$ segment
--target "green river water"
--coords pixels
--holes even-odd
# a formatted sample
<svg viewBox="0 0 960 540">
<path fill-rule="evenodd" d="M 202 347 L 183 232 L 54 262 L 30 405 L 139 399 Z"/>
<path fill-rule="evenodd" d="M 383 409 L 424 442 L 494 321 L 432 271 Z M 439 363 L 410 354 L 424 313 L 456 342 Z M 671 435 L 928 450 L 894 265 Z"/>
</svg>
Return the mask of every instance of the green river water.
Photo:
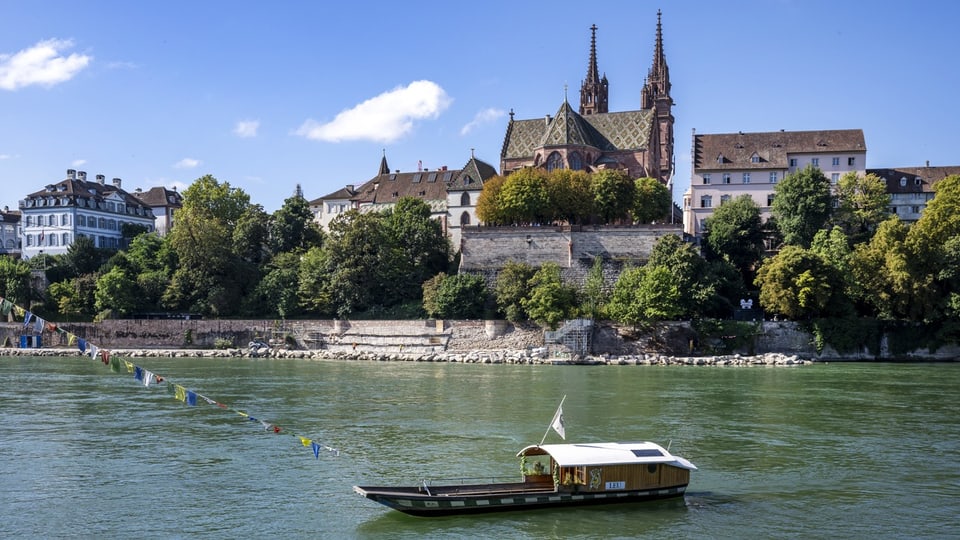
<svg viewBox="0 0 960 540">
<path fill-rule="evenodd" d="M 0 357 L 0 480 L 0 538 L 955 538 L 960 536 L 960 364 L 835 363 L 789 368 L 492 365 L 233 359 L 135 359 L 135 363 L 229 407 L 184 405 L 160 387 L 148 387 L 87 358 Z M 397 513 L 352 493 L 353 484 L 411 484 L 426 478 L 517 476 L 517 450 L 540 441 L 563 395 L 567 442 L 654 440 L 698 465 L 685 498 L 663 502 L 464 517 L 416 518 Z M 292 432 L 340 449 L 340 456 L 321 451 L 318 459 Z M 285 429 L 278 435 L 236 413 L 243 411 Z M 562 442 L 551 430 L 546 442 Z"/>
</svg>

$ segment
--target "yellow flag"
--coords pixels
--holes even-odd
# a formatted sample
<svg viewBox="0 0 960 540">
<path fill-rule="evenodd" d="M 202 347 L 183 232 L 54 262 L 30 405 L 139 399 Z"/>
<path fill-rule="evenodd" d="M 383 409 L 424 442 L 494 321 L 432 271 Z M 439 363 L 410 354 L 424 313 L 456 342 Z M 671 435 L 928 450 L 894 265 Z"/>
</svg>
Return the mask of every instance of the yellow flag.
<svg viewBox="0 0 960 540">
<path fill-rule="evenodd" d="M 128 373 L 133 373 L 135 369 L 135 365 L 132 362 L 124 360 L 124 362 L 126 369 Z"/>
<path fill-rule="evenodd" d="M 77 336 L 73 334 L 70 334 L 69 337 L 68 341 L 68 345 L 75 345 L 77 341 Z"/>
<path fill-rule="evenodd" d="M 180 385 L 175 385 L 175 397 L 178 401 L 185 402 L 186 398 L 186 388 Z"/>
<path fill-rule="evenodd" d="M 304 447 L 308 447 L 311 446 L 312 441 L 309 439 L 303 436 L 299 437 L 301 442 Z"/>
</svg>

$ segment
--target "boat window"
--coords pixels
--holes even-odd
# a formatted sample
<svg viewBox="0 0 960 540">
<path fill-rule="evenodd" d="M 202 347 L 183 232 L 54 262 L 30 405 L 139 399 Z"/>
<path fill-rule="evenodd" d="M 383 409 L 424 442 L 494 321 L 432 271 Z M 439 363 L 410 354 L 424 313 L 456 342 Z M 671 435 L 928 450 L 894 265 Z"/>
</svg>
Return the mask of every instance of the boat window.
<svg viewBox="0 0 960 540">
<path fill-rule="evenodd" d="M 659 450 L 655 449 L 633 449 L 632 452 L 636 457 L 658 457 L 663 455 Z"/>
</svg>

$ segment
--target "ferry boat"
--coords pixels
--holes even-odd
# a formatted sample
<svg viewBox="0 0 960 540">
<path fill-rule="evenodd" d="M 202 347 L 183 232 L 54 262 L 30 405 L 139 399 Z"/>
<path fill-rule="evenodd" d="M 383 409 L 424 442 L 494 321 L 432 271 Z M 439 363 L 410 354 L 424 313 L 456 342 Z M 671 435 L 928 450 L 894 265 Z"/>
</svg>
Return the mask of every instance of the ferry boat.
<svg viewBox="0 0 960 540">
<path fill-rule="evenodd" d="M 517 454 L 521 462 L 522 481 L 501 483 L 428 485 L 426 481 L 417 486 L 391 487 L 353 486 L 356 493 L 393 509 L 415 516 L 435 516 L 633 502 L 682 496 L 688 485 L 691 471 L 698 470 L 696 466 L 685 458 L 673 455 L 660 445 L 650 442 L 618 442 L 612 443 L 562 444 L 529 445 Z"/>
</svg>

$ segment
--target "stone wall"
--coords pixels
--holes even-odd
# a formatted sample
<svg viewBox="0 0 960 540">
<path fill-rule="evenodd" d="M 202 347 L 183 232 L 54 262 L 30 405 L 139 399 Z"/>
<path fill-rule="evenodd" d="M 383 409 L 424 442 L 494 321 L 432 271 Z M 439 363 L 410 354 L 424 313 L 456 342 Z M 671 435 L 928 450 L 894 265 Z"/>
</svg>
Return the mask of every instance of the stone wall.
<svg viewBox="0 0 960 540">
<path fill-rule="evenodd" d="M 585 226 L 545 227 L 486 227 L 464 228 L 461 255 L 461 271 L 477 271 L 502 268 L 509 261 L 528 263 L 532 266 L 539 266 L 547 262 L 553 262 L 564 268 L 576 266 L 580 260 L 592 262 L 595 257 L 599 256 L 606 260 L 627 260 L 641 262 L 648 260 L 654 244 L 664 235 L 682 235 L 682 228 L 672 225 L 643 225 L 626 227 L 589 227 Z"/>
</svg>

